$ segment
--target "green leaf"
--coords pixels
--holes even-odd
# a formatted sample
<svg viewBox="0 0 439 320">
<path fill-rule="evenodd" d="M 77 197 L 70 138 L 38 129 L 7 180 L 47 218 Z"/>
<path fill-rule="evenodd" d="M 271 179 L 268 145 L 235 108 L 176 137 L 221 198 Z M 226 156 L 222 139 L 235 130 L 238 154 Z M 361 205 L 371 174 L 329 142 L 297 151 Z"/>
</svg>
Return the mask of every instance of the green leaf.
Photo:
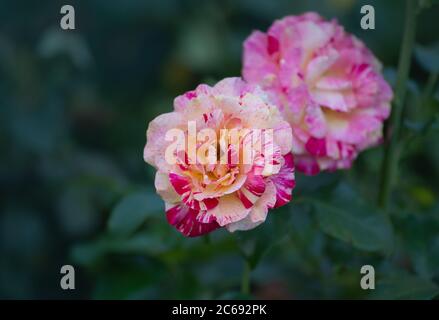
<svg viewBox="0 0 439 320">
<path fill-rule="evenodd" d="M 420 64 L 426 71 L 434 73 L 439 73 L 439 42 L 429 47 L 418 45 L 417 45 L 415 49 L 415 55 L 417 59 Z"/>
<path fill-rule="evenodd" d="M 288 212 L 278 212 L 277 214 L 270 216 L 270 220 L 257 228 L 252 230 L 236 232 L 237 245 L 241 254 L 248 262 L 252 270 L 256 267 L 263 257 L 273 248 L 288 240 L 290 231 L 288 224 L 285 223 L 285 218 L 281 217 Z M 277 209 L 277 211 L 284 211 L 281 209 Z"/>
<path fill-rule="evenodd" d="M 399 274 L 392 275 L 382 279 L 377 279 L 376 284 L 376 288 L 371 297 L 375 299 L 387 299 L 410 300 L 420 300 L 431 299 L 439 294 L 439 287 L 429 280 L 415 276 L 403 273 L 397 273 Z"/>
<path fill-rule="evenodd" d="M 312 204 L 319 224 L 324 232 L 338 239 L 351 243 L 355 247 L 367 251 L 378 251 L 386 253 L 390 252 L 393 246 L 393 233 L 391 224 L 384 214 L 371 206 L 366 204 L 347 184 L 340 184 L 335 190 L 331 191 L 327 200 L 323 201 L 311 199 Z"/>
<path fill-rule="evenodd" d="M 163 283 L 163 278 L 166 270 L 154 269 L 150 266 L 139 267 L 138 265 L 125 261 L 116 267 L 103 270 L 97 274 L 93 291 L 92 298 L 100 300 L 105 299 L 127 299 L 131 300 L 142 299 L 157 299 L 161 293 L 160 283 Z"/>
<path fill-rule="evenodd" d="M 386 80 L 394 89 L 396 85 L 397 71 L 395 68 L 389 67 L 385 67 L 383 70 L 383 74 Z M 417 82 L 413 79 L 408 79 L 406 86 L 407 90 L 417 96 L 420 92 L 419 86 Z"/>
<path fill-rule="evenodd" d="M 106 253 L 107 249 L 106 244 L 104 240 L 100 239 L 90 243 L 84 243 L 76 245 L 72 248 L 71 255 L 71 259 L 77 264 L 87 267 L 91 267 L 99 263 L 99 261 L 103 258 Z"/>
<path fill-rule="evenodd" d="M 426 211 L 412 212 L 415 210 L 410 210 L 410 215 L 408 216 L 395 219 L 398 227 L 398 230 L 401 235 L 401 246 L 410 259 L 413 271 L 425 278 L 439 277 L 439 235 L 437 231 L 439 228 L 439 220 L 435 220 L 439 207 L 439 206 L 435 207 L 432 207 L 430 212 Z"/>
<path fill-rule="evenodd" d="M 132 237 L 128 239 L 120 240 L 115 240 L 111 243 L 109 247 L 109 251 L 119 253 L 127 253 L 140 254 L 157 255 L 162 253 L 166 251 L 170 248 L 169 241 L 168 241 L 159 235 L 151 233 L 144 232 L 144 233 L 137 234 Z"/>
<path fill-rule="evenodd" d="M 90 267 L 91 266 L 96 265 L 105 258 L 105 256 L 111 253 L 120 254 L 139 254 L 151 256 L 157 256 L 164 253 L 172 248 L 174 244 L 173 239 L 166 235 L 153 230 L 146 232 L 141 232 L 130 237 L 121 239 L 119 238 L 113 238 L 107 235 L 101 237 L 91 242 L 81 244 L 74 246 L 71 254 L 72 260 L 81 265 Z"/>
<path fill-rule="evenodd" d="M 158 196 L 154 194 L 146 192 L 138 192 L 127 196 L 120 201 L 113 210 L 108 222 L 108 228 L 110 233 L 118 235 L 128 235 L 132 233 L 144 223 L 147 218 L 161 211 L 163 211 L 162 202 Z"/>
</svg>

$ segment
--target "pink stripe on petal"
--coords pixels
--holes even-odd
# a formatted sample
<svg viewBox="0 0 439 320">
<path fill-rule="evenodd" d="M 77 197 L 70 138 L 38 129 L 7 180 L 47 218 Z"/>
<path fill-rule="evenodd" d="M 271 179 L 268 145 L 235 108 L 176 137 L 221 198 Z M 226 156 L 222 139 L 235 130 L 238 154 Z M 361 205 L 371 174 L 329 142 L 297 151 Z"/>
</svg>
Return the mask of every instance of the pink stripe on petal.
<svg viewBox="0 0 439 320">
<path fill-rule="evenodd" d="M 215 216 L 217 222 L 220 226 L 224 226 L 230 223 L 235 222 L 242 219 L 248 215 L 250 209 L 244 207 L 242 203 L 239 199 L 235 194 L 228 194 L 219 198 L 219 204 L 215 208 L 210 211 L 211 214 Z"/>
<path fill-rule="evenodd" d="M 238 151 L 237 153 L 236 147 L 232 144 L 231 143 L 228 147 L 227 154 L 227 163 L 229 168 L 233 168 L 236 167 L 239 162 L 240 161 Z"/>
<path fill-rule="evenodd" d="M 169 179 L 176 192 L 180 195 L 182 195 L 186 193 L 191 191 L 190 186 L 190 180 L 184 177 L 174 173 L 170 173 L 169 175 Z"/>
<path fill-rule="evenodd" d="M 199 200 L 194 199 L 194 195 L 191 188 L 191 181 L 187 178 L 180 175 L 173 173 L 169 173 L 169 180 L 171 184 L 177 193 L 181 196 L 181 200 L 190 208 L 196 210 L 207 210 L 207 206 L 212 208 L 216 205 L 215 200 L 207 202 L 207 205 L 203 202 L 197 201 Z"/>
<path fill-rule="evenodd" d="M 254 172 L 250 172 L 247 177 L 246 181 L 241 189 L 237 191 L 237 196 L 241 201 L 245 208 L 249 208 L 253 206 L 254 203 L 261 197 L 265 190 L 265 182 L 263 176 L 254 174 Z"/>
<path fill-rule="evenodd" d="M 182 197 L 182 201 L 189 207 L 195 210 L 200 210 L 205 208 L 201 208 L 200 203 L 199 201 L 194 200 L 192 194 L 189 192 Z"/>
<path fill-rule="evenodd" d="M 200 201 L 195 199 L 192 193 L 188 193 L 183 196 L 182 200 L 186 205 L 192 209 L 197 210 L 210 210 L 217 206 L 218 204 L 218 199 L 214 198 L 207 198 Z"/>
<path fill-rule="evenodd" d="M 296 169 L 300 171 L 307 175 L 315 175 L 319 173 L 320 171 L 319 165 L 316 160 L 316 159 L 310 157 L 304 156 L 299 156 L 297 157 L 296 158 Z"/>
<path fill-rule="evenodd" d="M 252 173 L 249 173 L 247 177 L 246 183 L 245 183 L 243 187 L 245 188 L 253 194 L 257 196 L 261 196 L 264 193 L 265 189 L 265 182 L 263 176 L 259 175 L 256 175 Z"/>
<path fill-rule="evenodd" d="M 210 210 L 217 206 L 218 204 L 218 199 L 214 198 L 207 198 L 201 201 L 204 207 L 203 209 L 206 210 Z"/>
<path fill-rule="evenodd" d="M 183 204 L 181 204 L 170 208 L 166 211 L 166 215 L 168 222 L 176 228 L 180 232 L 185 236 L 190 237 L 194 237 L 203 235 L 212 231 L 220 227 L 216 221 L 212 221 L 208 223 L 203 223 L 198 221 L 197 216 L 201 213 L 198 211 L 190 208 Z"/>
<path fill-rule="evenodd" d="M 318 157 L 322 157 L 327 155 L 326 148 L 326 140 L 325 138 L 317 139 L 319 138 L 310 137 L 305 145 L 306 150 L 312 155 Z"/>
<path fill-rule="evenodd" d="M 253 202 L 249 199 L 247 197 L 242 191 L 238 191 L 237 194 L 238 198 L 239 198 L 246 209 L 251 208 L 256 201 Z"/>
<path fill-rule="evenodd" d="M 189 91 L 185 93 L 185 97 L 190 100 L 191 100 L 197 97 L 197 94 L 195 90 L 191 91 Z"/>
<path fill-rule="evenodd" d="M 180 151 L 177 153 L 177 157 L 176 160 L 179 167 L 182 171 L 185 171 L 189 169 L 189 161 L 187 153 L 184 151 Z"/>
<path fill-rule="evenodd" d="M 292 154 L 288 152 L 288 154 L 284 156 L 284 163 L 280 170 L 278 174 L 270 178 L 276 188 L 276 203 L 274 204 L 274 208 L 282 206 L 286 204 L 291 201 L 292 197 L 292 191 L 295 186 L 294 163 L 294 159 Z"/>
<path fill-rule="evenodd" d="M 211 223 L 216 222 L 216 218 L 215 217 L 211 212 L 202 210 L 204 211 L 200 211 L 198 215 L 196 217 L 197 221 L 203 223 Z"/>
<path fill-rule="evenodd" d="M 270 35 L 268 35 L 267 40 L 267 52 L 271 55 L 279 51 L 279 47 L 280 47 L 278 39 Z"/>
<path fill-rule="evenodd" d="M 325 116 L 320 106 L 313 104 L 309 104 L 306 108 L 304 119 L 305 122 L 311 135 L 317 138 L 321 138 L 325 137 L 327 130 L 327 126 Z"/>
</svg>

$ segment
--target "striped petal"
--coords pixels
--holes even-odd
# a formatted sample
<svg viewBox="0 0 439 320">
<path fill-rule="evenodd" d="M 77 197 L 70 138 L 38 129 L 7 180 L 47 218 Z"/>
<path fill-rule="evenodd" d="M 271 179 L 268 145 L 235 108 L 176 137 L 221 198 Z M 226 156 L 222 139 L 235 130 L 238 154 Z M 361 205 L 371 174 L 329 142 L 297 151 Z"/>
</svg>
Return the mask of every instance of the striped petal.
<svg viewBox="0 0 439 320">
<path fill-rule="evenodd" d="M 171 205 L 167 204 L 166 217 L 169 223 L 175 227 L 179 232 L 188 237 L 195 237 L 203 235 L 212 231 L 220 227 L 216 221 L 212 221 L 208 223 L 204 223 L 200 222 L 196 217 L 200 215 L 200 211 L 195 210 L 183 204 L 175 205 Z"/>
<path fill-rule="evenodd" d="M 276 189 L 276 201 L 274 205 L 275 208 L 282 206 L 288 203 L 292 198 L 292 191 L 295 186 L 294 162 L 293 155 L 290 153 L 284 156 L 284 163 L 281 168 L 278 174 L 271 178 L 271 182 L 272 181 Z"/>
<path fill-rule="evenodd" d="M 186 205 L 195 210 L 209 210 L 213 208 L 218 204 L 218 200 L 215 198 L 204 198 L 201 200 L 197 200 L 192 189 L 192 187 L 190 179 L 175 173 L 169 173 L 169 180 L 171 184 L 177 193 L 177 194 L 181 196 L 181 199 Z"/>
<path fill-rule="evenodd" d="M 254 174 L 255 173 L 251 172 L 247 175 L 247 179 L 241 189 L 236 192 L 237 195 L 240 200 L 245 208 L 251 208 L 257 200 L 261 197 L 265 190 L 265 182 L 263 176 Z"/>
<path fill-rule="evenodd" d="M 230 194 L 224 196 L 220 198 L 217 206 L 210 211 L 211 214 L 215 216 L 217 222 L 220 226 L 224 226 L 230 223 L 238 221 L 246 217 L 250 211 L 250 209 L 244 207 L 243 203 L 241 201 L 235 194 Z"/>
</svg>

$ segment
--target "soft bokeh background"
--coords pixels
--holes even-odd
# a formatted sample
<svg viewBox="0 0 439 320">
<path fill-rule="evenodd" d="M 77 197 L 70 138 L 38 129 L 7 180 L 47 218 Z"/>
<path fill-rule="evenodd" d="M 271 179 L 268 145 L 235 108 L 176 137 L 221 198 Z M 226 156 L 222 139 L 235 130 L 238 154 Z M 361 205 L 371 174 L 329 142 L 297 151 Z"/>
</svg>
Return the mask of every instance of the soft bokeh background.
<svg viewBox="0 0 439 320">
<path fill-rule="evenodd" d="M 143 299 L 244 297 L 239 294 L 244 254 L 254 268 L 252 274 L 251 297 L 258 298 L 432 298 L 438 294 L 439 274 L 439 133 L 433 117 L 438 111 L 438 95 L 420 100 L 429 73 L 422 62 L 415 59 L 410 73 L 409 97 L 405 112 L 400 173 L 390 212 L 391 223 L 375 208 L 383 147 L 372 149 L 360 155 L 352 170 L 308 178 L 297 174 L 296 199 L 288 206 L 272 212 L 265 224 L 250 232 L 230 234 L 222 230 L 204 238 L 185 239 L 166 223 L 163 204 L 153 191 L 154 170 L 143 162 L 142 155 L 147 125 L 157 114 L 171 111 L 173 98 L 202 82 L 211 84 L 223 78 L 240 75 L 242 42 L 255 29 L 266 30 L 274 19 L 313 10 L 328 18 L 337 18 L 347 29 L 366 42 L 384 64 L 386 77 L 394 81 L 403 27 L 404 1 L 309 0 L 305 1 L 279 0 L 204 1 L 72 0 L 76 13 L 76 31 L 63 31 L 59 28 L 61 1 L 0 1 L 0 298 L 122 298 Z M 416 43 L 428 46 L 439 40 L 438 6 L 421 12 Z M 365 264 L 375 265 L 378 289 L 371 293 L 360 289 L 360 267 Z M 59 289 L 60 269 L 66 263 L 76 267 L 76 289 L 68 292 Z M 360 6 L 371 3 L 376 9 L 376 30 L 361 30 Z"/>
</svg>

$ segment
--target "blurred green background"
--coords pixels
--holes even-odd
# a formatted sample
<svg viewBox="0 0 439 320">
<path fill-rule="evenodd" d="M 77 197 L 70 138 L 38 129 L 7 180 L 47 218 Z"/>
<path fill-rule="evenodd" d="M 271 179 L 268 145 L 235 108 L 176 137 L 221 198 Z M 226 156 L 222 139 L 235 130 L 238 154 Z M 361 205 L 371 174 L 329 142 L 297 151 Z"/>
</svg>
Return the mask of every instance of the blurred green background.
<svg viewBox="0 0 439 320">
<path fill-rule="evenodd" d="M 311 10 L 329 18 L 335 18 L 366 43 L 383 63 L 388 81 L 394 81 L 403 27 L 404 1 L 308 0 L 143 1 L 135 0 L 76 0 L 68 2 L 76 9 L 76 31 L 62 31 L 59 26 L 61 7 L 66 1 L 2 1 L 0 7 L 0 297 L 11 299 L 58 298 L 114 298 L 131 299 L 206 298 L 334 299 L 341 298 L 433 298 L 439 294 L 439 134 L 437 117 L 439 93 L 423 96 L 425 84 L 437 71 L 439 53 L 425 48 L 439 41 L 439 6 L 424 9 L 420 14 L 416 42 L 424 47 L 418 49 L 412 65 L 401 145 L 403 150 L 398 184 L 393 193 L 389 219 L 375 208 L 383 146 L 361 153 L 352 170 L 308 178 L 298 173 L 293 203 L 271 213 L 265 224 L 250 232 L 230 234 L 222 229 L 205 238 L 186 239 L 166 223 L 163 203 L 153 190 L 154 169 L 143 162 L 142 156 L 147 124 L 160 113 L 171 111 L 174 97 L 202 83 L 212 84 L 227 76 L 240 76 L 242 43 L 253 29 L 266 30 L 274 19 Z M 374 265 L 377 274 L 376 291 L 365 291 L 360 288 L 360 267 L 366 264 Z M 60 290 L 60 267 L 71 263 L 76 269 L 76 290 Z M 376 30 L 362 30 L 360 9 L 365 3 L 375 6 Z M 250 296 L 239 294 L 244 257 L 252 267 Z"/>
</svg>

